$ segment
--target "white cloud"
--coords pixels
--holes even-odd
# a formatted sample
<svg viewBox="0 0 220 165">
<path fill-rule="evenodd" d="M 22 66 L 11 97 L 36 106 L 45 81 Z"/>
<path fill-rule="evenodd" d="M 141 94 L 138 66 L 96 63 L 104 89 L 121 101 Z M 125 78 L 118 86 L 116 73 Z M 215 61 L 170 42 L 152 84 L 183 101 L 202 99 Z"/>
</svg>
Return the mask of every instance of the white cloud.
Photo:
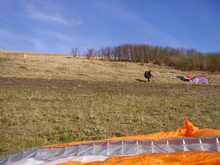
<svg viewBox="0 0 220 165">
<path fill-rule="evenodd" d="M 71 44 L 56 44 L 57 50 L 56 52 L 61 53 L 62 52 L 66 54 L 71 54 L 71 50 L 72 46 Z"/>
<path fill-rule="evenodd" d="M 57 37 L 61 38 L 59 39 L 64 41 L 65 41 L 65 42 L 60 42 L 56 40 L 46 41 L 43 39 L 36 38 L 34 39 L 28 39 L 27 41 L 32 44 L 32 49 L 36 51 L 36 52 L 40 52 L 45 53 L 45 52 L 50 53 L 63 53 L 61 52 L 68 54 L 70 53 L 71 49 L 71 43 L 73 42 L 68 41 L 66 42 L 66 36 L 61 34 L 53 34 L 58 36 Z"/>
<path fill-rule="evenodd" d="M 51 33 L 53 32 L 49 33 L 54 36 L 60 40 L 67 41 L 72 41 L 74 40 L 70 37 L 69 36 L 58 33 Z"/>
<path fill-rule="evenodd" d="M 74 39 L 66 35 L 60 33 L 45 31 L 41 31 L 41 33 L 53 36 L 60 40 L 70 42 L 74 41 Z"/>
<path fill-rule="evenodd" d="M 5 37 L 11 37 L 9 38 L 14 37 L 18 37 L 16 35 L 11 32 L 7 30 L 3 29 L 0 28 L 0 36 Z"/>
<path fill-rule="evenodd" d="M 142 34 L 143 38 L 145 37 L 144 41 L 147 41 L 147 43 L 152 43 L 161 45 L 161 43 L 164 43 L 164 45 L 173 45 L 177 47 L 184 44 L 182 44 L 182 43 L 169 33 L 159 27 L 155 24 L 154 24 L 143 18 L 143 16 L 135 13 L 126 8 L 126 5 L 122 3 L 117 1 L 114 5 L 114 3 L 109 4 L 102 2 L 100 2 L 96 3 L 97 8 L 98 8 L 104 12 L 107 12 L 111 14 L 108 14 L 114 17 L 114 18 L 127 23 L 127 24 L 133 28 L 135 28 Z"/>
<path fill-rule="evenodd" d="M 39 52 L 47 52 L 48 50 L 47 45 L 43 40 L 35 39 L 31 39 L 30 42 L 32 42 L 34 46 L 35 50 L 37 50 Z"/>
<path fill-rule="evenodd" d="M 45 5 L 40 4 L 39 6 L 39 3 L 37 8 L 37 4 L 33 5 L 34 4 L 22 3 L 23 6 L 28 18 L 34 20 L 48 22 L 53 22 L 61 24 L 70 25 L 80 25 L 82 22 L 81 18 L 78 17 L 74 18 L 66 18 L 64 14 L 63 15 L 61 11 L 57 6 L 57 10 L 56 11 L 56 6 L 50 7 L 49 7 L 44 4 Z M 45 6 L 47 7 L 44 7 Z"/>
<path fill-rule="evenodd" d="M 66 24 L 66 20 L 61 17 L 58 13 L 52 13 L 54 14 L 46 13 L 45 11 L 45 13 L 37 9 L 32 5 L 30 4 L 26 4 L 25 6 L 25 10 L 27 14 L 27 16 L 31 19 L 42 21 L 52 21 L 60 23 L 62 23 Z"/>
</svg>

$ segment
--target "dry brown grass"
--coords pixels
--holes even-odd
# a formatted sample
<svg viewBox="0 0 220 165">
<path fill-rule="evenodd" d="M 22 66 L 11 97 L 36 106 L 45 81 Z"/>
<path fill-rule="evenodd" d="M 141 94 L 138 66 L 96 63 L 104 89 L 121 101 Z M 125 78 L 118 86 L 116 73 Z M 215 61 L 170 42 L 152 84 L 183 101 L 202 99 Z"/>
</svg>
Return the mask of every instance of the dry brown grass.
<svg viewBox="0 0 220 165">
<path fill-rule="evenodd" d="M 185 72 L 177 70 L 172 69 L 168 67 L 164 67 L 150 64 L 133 63 L 125 62 L 116 62 L 104 61 L 93 59 L 86 59 L 85 56 L 78 56 L 74 59 L 71 55 L 59 54 L 45 54 L 41 53 L 23 52 L 31 57 L 27 59 L 21 59 L 21 52 L 18 51 L 0 50 L 0 59 L 3 59 L 0 68 L 1 72 L 0 76 L 8 77 L 12 77 L 16 76 L 18 77 L 33 78 L 44 78 L 67 79 L 78 79 L 82 80 L 103 81 L 112 81 L 133 82 L 137 79 L 143 79 L 143 73 L 147 70 L 151 69 L 154 77 L 152 80 L 156 83 L 185 83 L 178 80 L 169 79 L 170 77 L 179 75 L 186 76 L 194 76 L 203 75 L 209 77 L 214 85 L 220 83 L 220 75 L 212 74 L 211 73 L 194 71 L 195 72 Z M 8 58 L 12 60 L 3 60 Z"/>
<path fill-rule="evenodd" d="M 31 57 L 28 59 L 21 59 L 21 52 L 14 51 L 0 50 L 0 121 L 1 125 L 0 132 L 0 155 L 5 155 L 36 147 L 41 147 L 46 145 L 81 140 L 85 140 L 109 138 L 117 136 L 123 136 L 144 134 L 162 131 L 171 131 L 181 126 L 184 119 L 188 119 L 200 128 L 207 128 L 220 129 L 219 122 L 220 116 L 219 112 L 220 102 L 220 76 L 203 72 L 184 72 L 165 67 L 148 64 L 141 65 L 140 63 L 117 62 L 101 61 L 96 59 L 89 60 L 82 56 L 78 56 L 75 58 L 69 55 L 53 54 L 45 54 L 24 52 Z M 209 77 L 211 80 L 211 85 L 202 85 L 184 82 L 179 80 L 175 80 L 168 78 L 177 75 L 187 75 L 191 76 L 202 75 Z M 151 69 L 154 77 L 150 83 L 145 83 L 137 81 L 136 79 L 145 80 L 143 76 L 145 70 Z"/>
</svg>

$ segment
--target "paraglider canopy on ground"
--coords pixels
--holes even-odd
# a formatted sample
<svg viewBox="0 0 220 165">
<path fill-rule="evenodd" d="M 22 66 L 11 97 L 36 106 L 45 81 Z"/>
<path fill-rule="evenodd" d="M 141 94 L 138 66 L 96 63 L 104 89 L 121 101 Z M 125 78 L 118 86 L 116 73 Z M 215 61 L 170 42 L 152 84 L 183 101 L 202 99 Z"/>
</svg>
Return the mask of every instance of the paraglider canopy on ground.
<svg viewBox="0 0 220 165">
<path fill-rule="evenodd" d="M 176 79 L 179 78 L 180 80 L 185 81 L 191 82 L 199 84 L 210 84 L 210 82 L 208 78 L 204 76 L 198 76 L 194 77 L 186 76 L 177 76 L 173 77 L 169 77 L 172 79 Z"/>
<path fill-rule="evenodd" d="M 199 84 L 210 84 L 210 82 L 208 78 L 204 76 L 197 76 L 193 78 L 190 82 L 193 82 Z"/>
<path fill-rule="evenodd" d="M 169 77 L 172 79 L 177 79 L 178 78 L 183 81 L 191 81 L 189 80 L 193 79 L 193 77 L 187 76 L 176 76 L 174 77 Z"/>
<path fill-rule="evenodd" d="M 22 54 L 21 58 L 29 58 L 29 56 L 23 53 Z"/>
<path fill-rule="evenodd" d="M 208 129 L 200 129 L 187 120 L 185 120 L 183 126 L 173 131 L 167 132 L 160 132 L 151 134 L 113 138 L 96 141 L 75 141 L 64 144 L 57 144 L 39 148 L 24 151 L 16 154 L 10 155 L 0 158 L 0 165 L 15 165 L 28 164 L 53 165 L 57 164 L 68 165 L 78 164 L 91 165 L 102 165 L 106 164 L 119 165 L 126 164 L 147 165 L 170 164 L 174 165 L 179 164 L 189 165 L 196 164 L 204 164 L 215 165 L 220 163 L 220 130 Z"/>
</svg>

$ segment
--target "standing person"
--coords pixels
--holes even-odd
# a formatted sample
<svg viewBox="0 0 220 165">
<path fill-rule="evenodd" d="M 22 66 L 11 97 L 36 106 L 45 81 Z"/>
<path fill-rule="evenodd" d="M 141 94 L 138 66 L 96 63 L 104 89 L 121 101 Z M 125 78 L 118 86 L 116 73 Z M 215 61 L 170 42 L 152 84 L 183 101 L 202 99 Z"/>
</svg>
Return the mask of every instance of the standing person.
<svg viewBox="0 0 220 165">
<path fill-rule="evenodd" d="M 151 70 L 147 71 L 146 71 L 144 75 L 145 78 L 149 80 L 147 81 L 150 82 L 150 78 L 154 75 L 151 74 Z"/>
</svg>

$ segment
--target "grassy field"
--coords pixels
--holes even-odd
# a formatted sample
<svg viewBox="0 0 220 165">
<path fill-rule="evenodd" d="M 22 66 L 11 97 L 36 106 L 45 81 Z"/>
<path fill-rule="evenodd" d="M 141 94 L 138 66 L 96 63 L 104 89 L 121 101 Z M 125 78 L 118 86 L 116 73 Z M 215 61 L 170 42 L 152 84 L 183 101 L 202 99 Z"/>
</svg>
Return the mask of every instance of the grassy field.
<svg viewBox="0 0 220 165">
<path fill-rule="evenodd" d="M 21 52 L 5 50 L 0 50 L 0 121 L 1 125 L 0 132 L 0 156 L 3 156 L 32 148 L 59 143 L 83 140 L 96 140 L 114 137 L 145 134 L 164 131 L 171 131 L 180 127 L 185 119 L 190 120 L 193 124 L 201 129 L 205 128 L 220 129 L 219 123 L 220 115 L 220 75 L 203 72 L 183 72 L 164 66 L 160 66 L 149 64 L 104 61 L 95 58 L 90 60 L 82 56 L 73 57 L 69 55 L 59 54 L 45 54 L 41 53 L 25 52 L 30 57 L 26 59 L 21 58 Z M 202 75 L 210 77 L 211 85 L 200 85 L 169 78 L 176 75 L 185 76 L 193 76 Z M 153 76 L 150 83 L 146 82 L 143 76 L 144 72 L 151 69 Z"/>
</svg>

